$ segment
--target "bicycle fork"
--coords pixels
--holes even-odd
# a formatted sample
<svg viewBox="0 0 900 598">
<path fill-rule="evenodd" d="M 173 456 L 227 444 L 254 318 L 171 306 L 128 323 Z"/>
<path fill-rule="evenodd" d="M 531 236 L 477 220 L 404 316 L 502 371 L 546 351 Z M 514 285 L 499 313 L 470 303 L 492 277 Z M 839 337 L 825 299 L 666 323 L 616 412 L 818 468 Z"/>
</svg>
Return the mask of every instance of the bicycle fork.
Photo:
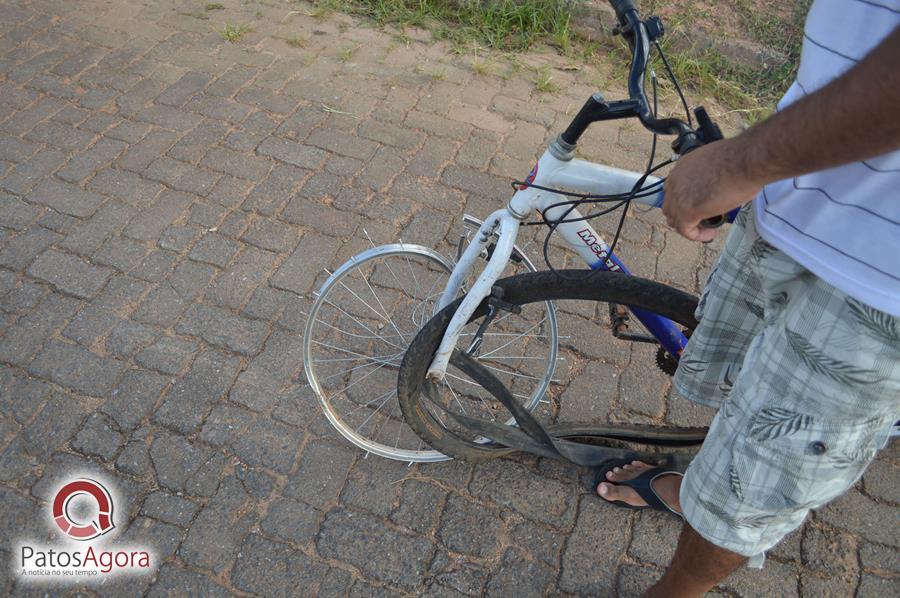
<svg viewBox="0 0 900 598">
<path fill-rule="evenodd" d="M 426 375 L 427 379 L 437 382 L 444 378 L 450 358 L 460 334 L 481 302 L 489 295 L 494 284 L 502 274 L 512 254 L 521 221 L 504 208 L 496 211 L 486 220 L 479 230 L 475 239 L 469 244 L 451 275 L 438 306 L 438 310 L 442 309 L 452 302 L 466 277 L 471 271 L 476 261 L 494 234 L 499 228 L 499 237 L 493 252 L 486 266 L 464 298 L 451 320 Z"/>
</svg>

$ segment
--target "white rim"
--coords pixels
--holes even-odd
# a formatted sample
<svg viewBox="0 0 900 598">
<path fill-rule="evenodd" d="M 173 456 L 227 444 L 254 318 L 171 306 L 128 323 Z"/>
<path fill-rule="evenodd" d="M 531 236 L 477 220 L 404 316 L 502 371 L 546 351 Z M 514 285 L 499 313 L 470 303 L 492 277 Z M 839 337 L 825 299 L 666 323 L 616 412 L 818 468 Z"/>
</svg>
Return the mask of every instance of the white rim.
<svg viewBox="0 0 900 598">
<path fill-rule="evenodd" d="M 331 274 L 321 288 L 309 314 L 303 337 L 304 354 L 303 363 L 308 383 L 315 393 L 328 421 L 346 439 L 363 450 L 387 458 L 411 462 L 436 462 L 450 459 L 445 455 L 432 449 L 424 450 L 401 449 L 376 442 L 351 429 L 336 412 L 325 392 L 316 374 L 312 358 L 313 330 L 320 309 L 325 303 L 329 291 L 353 271 L 368 262 L 396 255 L 412 255 L 431 260 L 442 267 L 449 274 L 455 265 L 443 255 L 429 248 L 415 244 L 396 243 L 371 248 L 353 257 Z M 551 341 L 548 359 L 549 366 L 541 383 L 525 404 L 526 408 L 533 409 L 540 401 L 550 384 L 555 367 L 558 350 L 558 332 L 554 305 L 545 301 Z M 520 252 L 527 269 L 534 271 L 534 265 Z"/>
</svg>

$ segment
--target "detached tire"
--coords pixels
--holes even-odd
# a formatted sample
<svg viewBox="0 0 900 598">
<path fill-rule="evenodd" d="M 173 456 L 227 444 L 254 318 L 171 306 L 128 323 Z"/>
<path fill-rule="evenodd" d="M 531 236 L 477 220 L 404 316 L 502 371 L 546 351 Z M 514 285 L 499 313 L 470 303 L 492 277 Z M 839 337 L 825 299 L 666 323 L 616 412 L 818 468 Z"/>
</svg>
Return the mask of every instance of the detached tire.
<svg viewBox="0 0 900 598">
<path fill-rule="evenodd" d="M 495 283 L 504 289 L 504 301 L 517 305 L 552 300 L 586 300 L 627 305 L 657 313 L 691 330 L 697 325 L 694 315 L 698 300 L 695 296 L 653 281 L 611 272 L 598 272 L 586 270 L 564 270 L 565 279 L 552 272 L 529 273 L 503 279 Z M 460 436 L 443 426 L 423 403 L 423 387 L 425 376 L 449 322 L 462 300 L 458 299 L 435 315 L 419 332 L 410 344 L 403 359 L 398 376 L 398 396 L 401 409 L 407 423 L 418 435 L 434 449 L 450 457 L 468 461 L 479 461 L 510 454 L 515 449 L 494 445 L 481 444 Z M 487 312 L 487 302 L 482 302 L 471 320 L 479 318 Z"/>
</svg>

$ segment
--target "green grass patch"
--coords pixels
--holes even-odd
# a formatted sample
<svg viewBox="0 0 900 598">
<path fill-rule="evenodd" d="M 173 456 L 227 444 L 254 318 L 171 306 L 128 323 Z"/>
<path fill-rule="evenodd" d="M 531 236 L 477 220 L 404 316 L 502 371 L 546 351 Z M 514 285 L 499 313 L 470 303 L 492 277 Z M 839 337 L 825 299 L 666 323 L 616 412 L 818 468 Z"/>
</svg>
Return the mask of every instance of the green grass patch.
<svg viewBox="0 0 900 598">
<path fill-rule="evenodd" d="M 688 91 L 712 97 L 735 111 L 744 113 L 750 122 L 767 116 L 794 79 L 802 45 L 803 23 L 812 0 L 794 0 L 790 2 L 780 2 L 776 8 L 761 9 L 751 0 L 724 0 L 713 9 L 689 0 L 670 10 L 675 11 L 664 19 L 667 33 L 660 41 L 678 80 Z M 732 36 L 757 43 L 784 56 L 785 61 L 756 68 L 736 63 L 712 48 L 699 52 L 676 51 L 678 39 L 690 38 L 699 26 L 703 26 L 711 35 Z M 649 14 L 667 6 L 664 0 L 652 1 L 641 2 L 641 8 Z M 657 59 L 652 65 L 661 77 L 664 70 L 661 61 Z M 623 57 L 627 55 L 624 46 L 616 49 L 616 54 Z"/>
<path fill-rule="evenodd" d="M 224 5 L 220 3 L 207 3 L 204 7 L 206 11 L 211 11 L 222 10 L 226 9 Z"/>
<path fill-rule="evenodd" d="M 353 56 L 357 50 L 359 46 L 345 46 L 340 49 L 339 53 L 339 57 L 342 62 L 349 61 Z"/>
<path fill-rule="evenodd" d="M 535 76 L 534 83 L 536 90 L 543 93 L 555 93 L 559 91 L 559 87 L 553 80 L 553 74 L 549 68 L 544 68 L 537 71 Z"/>
<path fill-rule="evenodd" d="M 308 40 L 304 38 L 297 36 L 292 36 L 294 37 L 285 38 L 285 42 L 290 46 L 296 48 L 303 48 L 307 46 Z"/>
<path fill-rule="evenodd" d="M 229 22 L 225 24 L 221 30 L 219 30 L 219 34 L 222 39 L 231 43 L 236 43 L 247 33 L 251 31 L 251 27 L 247 25 L 237 25 Z"/>
<path fill-rule="evenodd" d="M 366 16 L 381 24 L 430 27 L 437 35 L 463 45 L 474 42 L 493 49 L 504 51 L 526 49 L 539 40 L 565 48 L 572 42 L 573 36 L 569 27 L 570 11 L 567 3 L 562 0 L 493 0 L 486 2 L 470 0 L 313 0 L 315 13 L 331 10 Z"/>
</svg>

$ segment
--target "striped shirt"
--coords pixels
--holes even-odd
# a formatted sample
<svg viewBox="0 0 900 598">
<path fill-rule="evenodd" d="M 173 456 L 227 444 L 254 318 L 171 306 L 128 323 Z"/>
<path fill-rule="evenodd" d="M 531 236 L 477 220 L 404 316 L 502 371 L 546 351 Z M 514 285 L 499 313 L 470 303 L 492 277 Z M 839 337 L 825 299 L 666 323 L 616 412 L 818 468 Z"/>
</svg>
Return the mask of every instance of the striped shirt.
<svg viewBox="0 0 900 598">
<path fill-rule="evenodd" d="M 822 279 L 851 296 L 881 311 L 900 317 L 900 154 L 898 150 L 866 160 L 776 182 L 766 186 L 755 201 L 757 227 L 761 236 Z M 805 26 L 801 60 L 796 80 L 777 106 L 781 109 L 822 87 L 857 63 L 900 24 L 900 0 L 816 0 L 810 10 Z M 885 114 L 883 118 L 900 118 L 899 112 Z"/>
</svg>

